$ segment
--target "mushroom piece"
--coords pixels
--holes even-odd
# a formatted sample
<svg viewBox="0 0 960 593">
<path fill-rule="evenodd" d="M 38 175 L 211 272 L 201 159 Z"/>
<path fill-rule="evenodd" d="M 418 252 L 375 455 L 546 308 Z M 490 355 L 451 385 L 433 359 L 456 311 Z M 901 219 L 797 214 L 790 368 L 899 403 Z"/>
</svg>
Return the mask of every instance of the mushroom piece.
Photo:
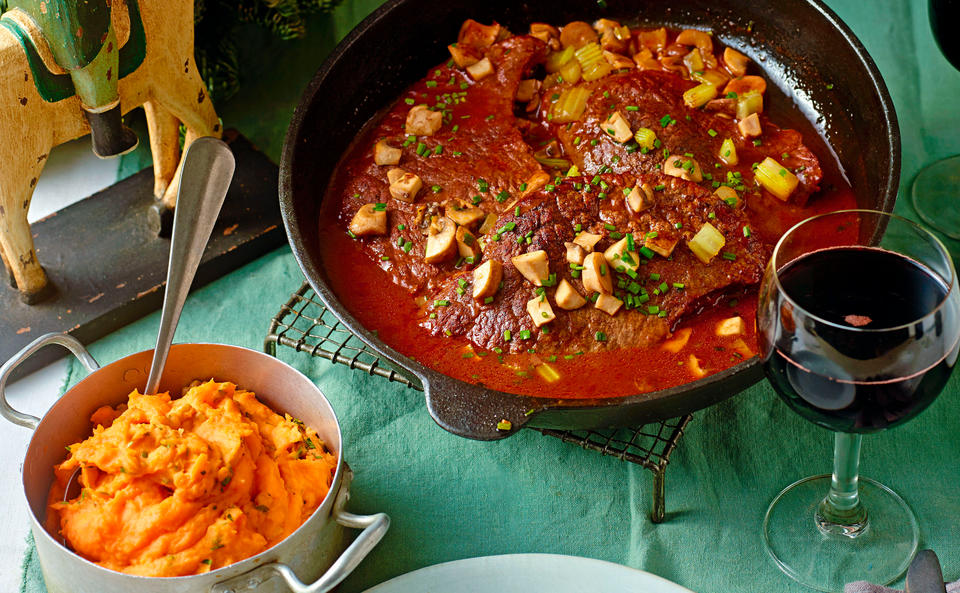
<svg viewBox="0 0 960 593">
<path fill-rule="evenodd" d="M 388 171 L 387 176 L 390 183 L 389 190 L 392 197 L 398 200 L 410 203 L 414 202 L 418 193 L 422 187 L 422 181 L 417 175 L 408 172 L 400 168 L 393 168 Z"/>
<path fill-rule="evenodd" d="M 444 204 L 444 211 L 445 215 L 459 225 L 468 227 L 473 225 L 486 217 L 486 213 L 482 209 L 468 205 L 461 201 L 457 200 L 455 201 L 450 201 Z"/>
<path fill-rule="evenodd" d="M 537 286 L 543 286 L 543 282 L 549 278 L 549 262 L 546 251 L 538 250 L 512 257 L 511 261 L 518 271 L 529 281 Z"/>
<path fill-rule="evenodd" d="M 474 64 L 466 67 L 466 70 L 475 81 L 479 81 L 494 73 L 494 69 L 492 64 L 489 59 L 485 57 Z"/>
<path fill-rule="evenodd" d="M 567 242 L 564 243 L 566 250 L 566 259 L 569 263 L 581 265 L 585 256 L 585 252 L 582 246 L 575 243 Z"/>
<path fill-rule="evenodd" d="M 615 315 L 622 305 L 623 301 L 609 294 L 601 293 L 595 303 L 595 307 L 611 316 Z"/>
<path fill-rule="evenodd" d="M 361 206 L 351 221 L 349 227 L 349 231 L 358 237 L 372 235 L 384 235 L 387 231 L 387 218 L 385 209 L 377 209 L 377 205 L 372 203 Z"/>
<path fill-rule="evenodd" d="M 603 58 L 615 69 L 631 69 L 636 67 L 634 60 L 630 58 L 611 51 L 603 50 Z"/>
<path fill-rule="evenodd" d="M 450 44 L 447 48 L 452 58 L 458 67 L 465 68 L 478 62 L 481 55 L 478 50 L 468 46 L 464 46 L 457 44 Z"/>
<path fill-rule="evenodd" d="M 722 55 L 723 64 L 733 77 L 741 77 L 745 75 L 749 61 L 748 57 L 733 48 L 726 47 Z"/>
<path fill-rule="evenodd" d="M 591 42 L 598 41 L 598 35 L 590 24 L 582 21 L 573 21 L 562 27 L 560 33 L 560 40 L 563 47 L 571 47 L 578 49 Z"/>
<path fill-rule="evenodd" d="M 602 294 L 612 294 L 613 290 L 612 277 L 612 273 L 602 253 L 594 252 L 586 256 L 584 260 L 582 274 L 581 278 L 585 289 L 589 292 L 598 292 Z"/>
<path fill-rule="evenodd" d="M 608 116 L 606 120 L 598 124 L 602 131 L 619 143 L 623 143 L 627 142 L 633 138 L 633 134 L 629 124 L 623 114 L 619 111 L 615 111 L 614 113 Z"/>
<path fill-rule="evenodd" d="M 555 300 L 559 308 L 566 310 L 574 310 L 586 305 L 586 300 L 566 279 L 562 279 L 559 284 L 555 293 Z"/>
<path fill-rule="evenodd" d="M 528 102 L 532 100 L 540 87 L 540 81 L 536 79 L 527 79 L 520 82 L 514 99 L 518 102 Z"/>
<path fill-rule="evenodd" d="M 493 213 L 488 213 L 483 222 L 477 232 L 482 235 L 488 235 L 494 232 L 499 218 L 497 214 Z"/>
<path fill-rule="evenodd" d="M 673 353 L 677 353 L 686 346 L 692 333 L 692 328 L 683 328 L 674 333 L 671 338 L 665 341 L 661 345 L 662 349 Z"/>
<path fill-rule="evenodd" d="M 544 42 L 549 44 L 553 50 L 559 49 L 559 31 L 551 25 L 544 23 L 532 23 L 530 26 L 530 35 L 539 39 Z"/>
<path fill-rule="evenodd" d="M 493 296 L 499 288 L 500 283 L 502 279 L 502 265 L 500 261 L 491 259 L 485 262 L 473 270 L 473 291 L 472 295 L 475 300 L 481 300 Z"/>
<path fill-rule="evenodd" d="M 603 256 L 612 269 L 620 271 L 621 267 L 624 270 L 629 269 L 635 271 L 639 266 L 640 259 L 638 253 L 634 251 L 628 251 L 628 240 L 625 236 L 608 248 L 603 254 Z"/>
<path fill-rule="evenodd" d="M 401 149 L 390 146 L 384 138 L 375 143 L 374 152 L 374 160 L 376 164 L 380 166 L 385 165 L 396 165 L 399 163 L 402 153 Z"/>
<path fill-rule="evenodd" d="M 554 320 L 555 315 L 549 302 L 545 294 L 536 297 L 528 301 L 526 307 L 527 311 L 536 327 L 539 327 Z"/>
<path fill-rule="evenodd" d="M 573 242 L 579 245 L 587 252 L 592 252 L 597 242 L 602 238 L 601 235 L 586 232 L 582 232 L 574 238 Z"/>
<path fill-rule="evenodd" d="M 636 213 L 642 212 L 655 205 L 654 194 L 653 190 L 649 184 L 645 183 L 644 184 L 635 186 L 627 196 L 627 203 L 631 210 Z"/>
<path fill-rule="evenodd" d="M 457 244 L 459 255 L 465 258 L 472 258 L 468 263 L 474 263 L 479 260 L 481 256 L 481 252 L 478 240 L 466 227 L 458 226 L 455 237 Z"/>
<path fill-rule="evenodd" d="M 702 181 L 702 171 L 698 162 L 692 157 L 670 155 L 666 160 L 663 166 L 663 173 L 671 176 L 680 178 L 698 183 Z"/>
<path fill-rule="evenodd" d="M 670 257 L 672 253 L 679 241 L 678 237 L 664 236 L 658 234 L 654 237 L 646 237 L 643 245 L 652 251 L 664 257 Z"/>
<path fill-rule="evenodd" d="M 741 316 L 730 317 L 719 322 L 716 327 L 715 332 L 717 336 L 734 336 L 743 335 L 745 328 L 744 321 Z"/>
<path fill-rule="evenodd" d="M 753 113 L 737 122 L 738 128 L 742 136 L 746 138 L 760 136 L 762 132 L 760 121 L 757 113 Z"/>
<path fill-rule="evenodd" d="M 693 29 L 684 29 L 677 37 L 675 41 L 678 45 L 695 46 L 703 52 L 712 52 L 713 45 L 711 35 L 706 32 Z"/>
<path fill-rule="evenodd" d="M 742 202 L 738 193 L 731 187 L 724 185 L 720 185 L 714 192 L 715 195 L 732 207 L 738 207 Z"/>
<path fill-rule="evenodd" d="M 693 376 L 700 378 L 706 376 L 706 373 L 703 369 L 698 358 L 692 354 L 689 354 L 687 362 L 687 368 Z"/>
<path fill-rule="evenodd" d="M 488 47 L 497 41 L 503 31 L 502 26 L 495 22 L 491 25 L 484 25 L 472 19 L 467 19 L 462 25 L 458 35 L 458 46 L 467 46 L 477 48 L 484 48 Z"/>
<path fill-rule="evenodd" d="M 405 123 L 405 132 L 407 135 L 426 136 L 431 136 L 439 130 L 442 124 L 442 120 L 443 114 L 439 111 L 431 111 L 426 104 L 420 104 L 411 108 L 408 112 Z"/>
<path fill-rule="evenodd" d="M 526 180 L 526 189 L 523 190 L 521 194 L 521 199 L 545 187 L 551 178 L 549 174 L 541 170 L 533 174 Z"/>
<path fill-rule="evenodd" d="M 431 224 L 429 228 L 424 259 L 428 263 L 434 264 L 442 262 L 451 258 L 457 253 L 456 230 L 456 224 L 451 220 L 442 216 L 436 218 Z"/>
</svg>

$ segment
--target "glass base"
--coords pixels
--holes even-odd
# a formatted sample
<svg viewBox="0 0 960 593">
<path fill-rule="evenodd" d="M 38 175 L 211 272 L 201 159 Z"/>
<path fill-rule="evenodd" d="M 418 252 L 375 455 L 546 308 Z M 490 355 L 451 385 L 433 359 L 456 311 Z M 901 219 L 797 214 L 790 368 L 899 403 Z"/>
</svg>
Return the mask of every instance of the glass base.
<svg viewBox="0 0 960 593">
<path fill-rule="evenodd" d="M 918 173 L 911 186 L 911 198 L 915 209 L 924 223 L 954 239 L 960 239 L 960 154 L 932 163 Z"/>
<path fill-rule="evenodd" d="M 859 478 L 859 497 L 867 513 L 866 525 L 850 530 L 830 530 L 817 523 L 818 507 L 830 489 L 831 474 L 807 477 L 789 486 L 778 494 L 768 510 L 763 522 L 763 537 L 767 551 L 783 572 L 803 585 L 825 592 L 842 592 L 845 583 L 862 580 L 883 585 L 891 583 L 904 573 L 917 550 L 919 531 L 915 516 L 901 497 L 885 486 L 868 478 Z"/>
</svg>

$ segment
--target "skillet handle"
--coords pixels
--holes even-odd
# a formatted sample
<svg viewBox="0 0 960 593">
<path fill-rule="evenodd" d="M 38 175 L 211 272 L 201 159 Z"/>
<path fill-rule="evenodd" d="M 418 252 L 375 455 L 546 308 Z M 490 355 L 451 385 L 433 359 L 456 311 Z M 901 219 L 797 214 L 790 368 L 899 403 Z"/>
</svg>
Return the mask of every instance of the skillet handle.
<svg viewBox="0 0 960 593">
<path fill-rule="evenodd" d="M 435 422 L 447 431 L 470 439 L 487 441 L 502 439 L 514 434 L 545 406 L 542 402 L 535 402 L 533 398 L 519 396 L 468 383 L 435 372 L 419 375 L 424 387 L 427 408 Z"/>
<path fill-rule="evenodd" d="M 341 488 L 334 505 L 332 514 L 335 521 L 343 526 L 364 530 L 360 534 L 319 579 L 310 584 L 304 584 L 288 565 L 278 562 L 269 563 L 226 581 L 216 584 L 210 589 L 210 593 L 238 593 L 255 590 L 261 584 L 276 574 L 280 576 L 293 593 L 326 593 L 338 585 L 352 572 L 383 538 L 389 527 L 390 521 L 389 516 L 382 512 L 371 515 L 357 515 L 343 510 L 349 495 L 346 482 Z"/>
<path fill-rule="evenodd" d="M 70 350 L 89 372 L 99 369 L 99 365 L 80 342 L 71 335 L 64 333 L 48 333 L 39 337 L 19 351 L 0 367 L 0 415 L 10 422 L 34 430 L 41 420 L 34 416 L 20 412 L 11 407 L 7 401 L 5 389 L 8 380 L 14 369 L 40 349 L 48 345 L 54 344 L 62 346 Z"/>
</svg>

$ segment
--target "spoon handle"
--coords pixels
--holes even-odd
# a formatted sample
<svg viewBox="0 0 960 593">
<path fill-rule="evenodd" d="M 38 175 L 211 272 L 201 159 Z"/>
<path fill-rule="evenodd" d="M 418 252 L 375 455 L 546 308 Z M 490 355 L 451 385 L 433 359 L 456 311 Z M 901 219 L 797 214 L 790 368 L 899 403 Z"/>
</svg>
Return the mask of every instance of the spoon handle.
<svg viewBox="0 0 960 593">
<path fill-rule="evenodd" d="M 195 140 L 187 149 L 182 167 L 179 190 L 175 210 L 165 293 L 156 347 L 144 393 L 151 394 L 156 392 L 182 309 L 211 232 L 217 219 L 235 169 L 235 160 L 227 144 L 216 138 L 203 137 Z"/>
</svg>

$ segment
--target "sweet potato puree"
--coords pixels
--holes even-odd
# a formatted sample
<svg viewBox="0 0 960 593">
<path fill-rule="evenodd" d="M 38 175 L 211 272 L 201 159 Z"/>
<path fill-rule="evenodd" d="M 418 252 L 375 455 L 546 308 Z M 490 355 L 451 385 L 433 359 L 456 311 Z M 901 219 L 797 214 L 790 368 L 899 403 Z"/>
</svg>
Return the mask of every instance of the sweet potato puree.
<svg viewBox="0 0 960 593">
<path fill-rule="evenodd" d="M 256 399 L 255 395 L 230 383 L 208 382 L 191 386 L 181 398 L 172 400 L 169 394 L 143 395 L 134 390 L 125 406 L 99 408 L 92 416 L 94 435 L 68 448 L 69 457 L 55 469 L 56 480 L 50 494 L 51 524 L 61 532 L 72 549 L 89 560 L 116 571 L 147 576 L 181 576 L 206 572 L 241 560 L 266 550 L 297 529 L 314 511 L 327 495 L 336 467 L 336 455 L 327 450 L 315 431 L 294 418 L 280 416 Z M 82 493 L 77 498 L 63 503 L 64 488 L 77 467 L 81 468 Z"/>
</svg>

